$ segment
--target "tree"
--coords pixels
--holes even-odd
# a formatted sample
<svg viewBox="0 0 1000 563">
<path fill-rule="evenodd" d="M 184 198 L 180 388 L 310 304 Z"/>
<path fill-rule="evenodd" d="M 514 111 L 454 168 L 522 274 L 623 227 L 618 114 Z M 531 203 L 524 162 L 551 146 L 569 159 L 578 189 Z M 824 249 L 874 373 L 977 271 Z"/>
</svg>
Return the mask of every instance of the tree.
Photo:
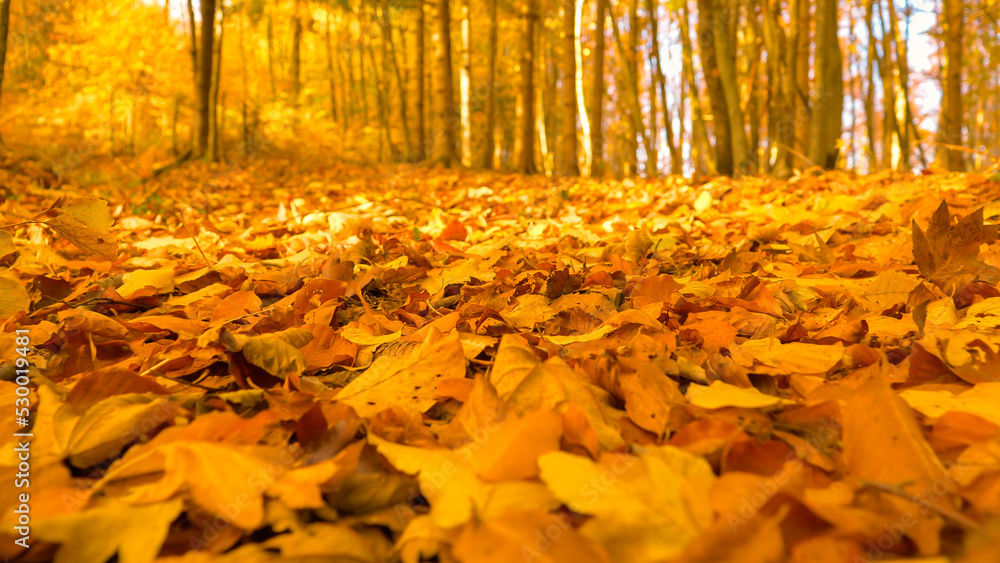
<svg viewBox="0 0 1000 563">
<path fill-rule="evenodd" d="M 486 121 L 482 166 L 486 168 L 492 168 L 494 163 L 494 155 L 496 151 L 495 139 L 496 135 L 496 117 L 497 101 L 496 90 L 497 86 L 496 75 L 496 66 L 499 35 L 498 0 L 489 0 L 490 20 L 489 45 L 487 80 Z"/>
<path fill-rule="evenodd" d="M 728 115 L 733 164 L 737 167 L 735 173 L 753 172 L 755 168 L 748 158 L 748 147 L 743 113 L 740 102 L 740 94 L 736 64 L 735 38 L 737 11 L 732 9 L 734 0 L 711 0 L 712 30 L 717 68 Z"/>
<path fill-rule="evenodd" d="M 732 134 L 730 128 L 730 114 L 727 107 L 727 101 L 719 75 L 713 26 L 714 13 L 712 0 L 698 0 L 698 22 L 697 26 L 698 40 L 704 78 L 713 116 L 713 126 L 715 137 L 716 173 L 732 176 L 734 171 Z"/>
<path fill-rule="evenodd" d="M 0 95 L 2 95 L 2 87 L 5 74 L 6 56 L 9 30 L 10 10 L 10 0 L 0 0 Z"/>
<path fill-rule="evenodd" d="M 432 160 L 435 164 L 449 167 L 458 162 L 456 152 L 455 115 L 451 53 L 450 20 L 450 0 L 435 0 L 432 17 L 434 32 L 432 36 L 434 67 L 432 75 L 433 93 L 434 121 L 432 137 L 433 148 L 432 153 Z"/>
<path fill-rule="evenodd" d="M 843 63 L 839 40 L 837 35 L 838 23 L 838 11 L 837 0 L 817 0 L 816 7 L 816 56 L 814 73 L 816 78 L 816 84 L 810 106 L 814 115 L 809 147 L 809 158 L 814 164 L 827 168 L 835 168 L 839 154 L 839 142 L 842 132 L 843 90 L 844 92 Z"/>
<path fill-rule="evenodd" d="M 472 166 L 472 132 L 470 100 L 471 96 L 472 74 L 471 25 L 471 13 L 469 0 L 460 0 L 461 28 L 460 79 L 460 109 L 461 131 L 461 160 L 463 165 Z"/>
<path fill-rule="evenodd" d="M 961 94 L 963 27 L 963 0 L 944 0 L 943 18 L 941 22 L 943 30 L 945 58 L 942 85 L 943 96 L 939 124 L 939 145 L 940 165 L 948 170 L 961 171 L 964 167 L 962 151 L 957 148 L 962 145 L 963 109 Z"/>
<path fill-rule="evenodd" d="M 301 17 L 300 1 L 296 0 L 294 4 L 293 25 L 292 51 L 291 58 L 292 90 L 293 103 L 297 103 L 301 94 L 301 46 L 303 33 L 302 16 Z"/>
<path fill-rule="evenodd" d="M 197 112 L 197 155 L 203 157 L 209 157 L 209 135 L 210 131 L 212 94 L 211 89 L 213 78 L 213 64 L 216 0 L 200 0 L 201 27 L 196 104 Z"/>
<path fill-rule="evenodd" d="M 425 40 L 426 34 L 426 15 L 425 0 L 417 0 L 416 52 L 416 67 L 415 72 L 417 79 L 417 97 L 416 101 L 417 129 L 416 150 L 412 160 L 419 162 L 424 160 L 428 152 L 426 133 L 427 133 L 426 118 L 426 44 Z"/>
<path fill-rule="evenodd" d="M 604 65 L 605 53 L 605 23 L 608 12 L 608 0 L 596 0 L 595 39 L 594 43 L 592 94 L 590 100 L 591 149 L 592 158 L 591 175 L 601 175 L 604 171 L 604 145 L 603 122 L 604 97 L 606 92 Z"/>
<path fill-rule="evenodd" d="M 520 10 L 521 28 L 520 33 L 521 45 L 520 78 L 517 91 L 516 110 L 517 114 L 516 133 L 516 170 L 527 175 L 537 171 L 534 161 L 535 138 L 534 91 L 533 77 L 535 62 L 535 29 L 538 16 L 538 0 L 520 0 Z"/>
<path fill-rule="evenodd" d="M 556 173 L 563 176 L 574 176 L 579 174 L 577 151 L 577 132 L 576 65 L 575 0 L 564 0 L 562 8 L 562 26 L 561 33 L 562 53 L 561 70 L 562 76 L 559 95 L 560 101 L 561 125 L 558 150 L 556 157 Z"/>
</svg>

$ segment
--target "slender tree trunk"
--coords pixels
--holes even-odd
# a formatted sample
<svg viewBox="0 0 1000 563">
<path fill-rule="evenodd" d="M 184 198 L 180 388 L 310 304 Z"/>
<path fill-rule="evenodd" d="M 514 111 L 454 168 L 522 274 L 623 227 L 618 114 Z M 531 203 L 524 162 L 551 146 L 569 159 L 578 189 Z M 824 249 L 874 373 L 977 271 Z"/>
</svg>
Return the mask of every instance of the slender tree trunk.
<svg viewBox="0 0 1000 563">
<path fill-rule="evenodd" d="M 622 63 L 627 68 L 626 80 L 628 84 L 626 91 L 628 95 L 634 99 L 630 100 L 626 110 L 630 113 L 629 124 L 631 128 L 626 149 L 627 175 L 632 176 L 638 175 L 638 151 L 639 143 L 637 139 L 642 135 L 646 151 L 647 169 L 654 172 L 650 176 L 655 175 L 655 162 L 650 166 L 652 147 L 646 136 L 641 110 L 640 93 L 640 68 L 638 10 L 639 0 L 631 0 L 629 4 L 628 19 L 628 45 L 623 49 L 620 40 L 616 39 L 620 54 L 623 58 Z M 615 23 L 616 29 L 619 24 Z"/>
<path fill-rule="evenodd" d="M 389 14 L 389 0 L 384 0 L 382 6 L 382 32 L 384 37 L 383 42 L 384 46 L 383 53 L 386 62 L 385 66 L 391 66 L 399 98 L 398 105 L 405 149 L 406 159 L 413 160 L 413 152 L 407 110 L 407 98 L 405 84 L 397 57 L 393 37 L 393 28 Z M 385 68 L 387 74 L 390 68 Z"/>
<path fill-rule="evenodd" d="M 190 25 L 190 44 L 189 49 L 192 62 L 192 84 L 194 89 L 195 121 L 194 126 L 189 129 L 189 146 L 192 154 L 197 154 L 197 138 L 199 125 L 198 118 L 198 105 L 200 98 L 200 78 L 198 56 L 198 35 L 197 30 L 198 26 L 195 22 L 195 12 L 193 4 L 193 0 L 187 0 L 188 21 Z"/>
<path fill-rule="evenodd" d="M 596 0 L 595 42 L 594 46 L 592 93 L 590 101 L 591 151 L 592 157 L 591 174 L 597 176 L 604 174 L 604 151 L 603 110 L 606 87 L 604 67 L 605 51 L 605 23 L 608 12 L 608 0 Z"/>
<path fill-rule="evenodd" d="M 794 111 L 795 133 L 794 161 L 797 168 L 803 169 L 811 165 L 808 158 L 809 143 L 813 111 L 810 107 L 810 60 L 811 40 L 810 33 L 811 25 L 810 0 L 791 0 L 791 20 L 792 36 L 789 42 L 795 48 L 788 51 L 793 64 L 790 68 L 794 68 L 794 96 L 795 102 Z"/>
<path fill-rule="evenodd" d="M 487 168 L 493 168 L 495 163 L 496 140 L 496 68 L 498 45 L 499 25 L 497 9 L 498 0 L 490 0 L 489 7 L 491 16 L 490 20 L 489 45 L 486 110 L 486 121 L 482 167 Z"/>
<path fill-rule="evenodd" d="M 963 0 L 944 0 L 944 6 L 942 24 L 944 35 L 945 58 L 942 85 L 943 95 L 939 126 L 939 142 L 940 164 L 949 171 L 964 171 L 963 152 L 957 148 L 962 145 L 963 107 L 961 96 L 961 88 L 963 45 Z"/>
<path fill-rule="evenodd" d="M 722 90 L 728 113 L 732 147 L 732 156 L 736 173 L 753 173 L 752 163 L 748 160 L 748 148 L 743 111 L 740 104 L 740 94 L 736 64 L 735 33 L 733 24 L 738 15 L 733 9 L 733 0 L 712 0 L 712 13 L 715 23 L 712 29 L 713 33 L 716 59 Z"/>
<path fill-rule="evenodd" d="M 292 77 L 292 89 L 293 103 L 298 104 L 301 93 L 301 45 L 303 32 L 303 28 L 300 10 L 300 2 L 297 0 L 294 5 L 293 28 L 291 71 Z"/>
<path fill-rule="evenodd" d="M 817 0 L 816 22 L 817 42 L 815 70 L 816 84 L 815 91 L 810 105 L 815 116 L 809 149 L 809 158 L 813 163 L 828 169 L 836 168 L 839 151 L 838 142 L 842 132 L 843 88 L 843 64 L 839 41 L 837 36 L 838 22 L 838 13 L 837 0 Z"/>
<path fill-rule="evenodd" d="M 647 156 L 653 153 L 649 137 L 646 133 L 642 119 L 642 115 L 638 92 L 636 88 L 638 81 L 634 73 L 636 70 L 630 62 L 626 62 L 624 82 L 629 89 L 624 95 L 627 99 L 630 106 L 627 113 L 631 121 L 631 132 L 637 132 Z M 613 36 L 616 42 L 616 46 L 620 52 L 626 52 L 621 36 L 618 24 L 612 13 L 611 19 Z M 631 166 L 632 160 L 637 154 L 633 151 L 634 143 L 629 139 L 626 144 L 626 163 Z M 655 172 L 651 167 L 646 171 L 651 174 Z"/>
<path fill-rule="evenodd" d="M 765 13 L 764 28 L 768 53 L 770 98 L 768 122 L 769 145 L 775 148 L 775 158 L 770 173 L 776 177 L 785 178 L 791 175 L 792 162 L 790 149 L 794 146 L 794 119 L 793 108 L 795 104 L 794 97 L 794 66 L 790 66 L 787 56 L 783 58 L 781 54 L 786 52 L 789 40 L 781 29 L 779 21 L 780 0 L 765 0 Z"/>
<path fill-rule="evenodd" d="M 867 84 L 864 101 L 864 107 L 866 122 L 865 126 L 867 135 L 868 147 L 868 172 L 872 173 L 878 166 L 878 160 L 876 150 L 877 126 L 874 105 L 874 96 L 875 86 L 874 77 L 877 45 L 875 45 L 873 23 L 873 6 L 874 0 L 866 0 L 864 17 L 868 40 L 866 51 L 866 70 Z"/>
<path fill-rule="evenodd" d="M 678 175 L 683 173 L 682 155 L 674 139 L 672 121 L 668 110 L 666 80 L 663 70 L 663 63 L 661 59 L 661 52 L 658 35 L 658 26 L 656 0 L 646 0 L 646 9 L 650 16 L 651 47 L 651 61 L 655 78 L 655 83 L 659 84 L 666 140 L 671 162 L 671 174 Z M 655 92 L 655 85 L 653 91 Z"/>
<path fill-rule="evenodd" d="M 216 7 L 215 0 L 201 0 L 201 40 L 200 59 L 198 67 L 197 124 L 198 135 L 197 154 L 206 158 L 209 154 L 209 134 L 211 126 L 211 87 L 213 79 L 214 25 Z"/>
<path fill-rule="evenodd" d="M 272 16 L 268 13 L 267 18 L 266 32 L 267 36 L 267 54 L 269 81 L 271 96 L 272 100 L 277 97 L 276 88 L 276 83 L 274 67 L 273 25 Z"/>
<path fill-rule="evenodd" d="M 537 169 L 534 163 L 535 128 L 534 103 L 534 88 L 533 79 L 535 63 L 535 29 L 538 16 L 538 0 L 520 0 L 521 36 L 521 48 L 520 79 L 517 92 L 517 126 L 516 139 L 517 171 L 526 174 L 536 173 Z"/>
<path fill-rule="evenodd" d="M 330 22 L 330 13 L 327 11 L 325 21 L 325 39 L 327 71 L 330 96 L 330 114 L 333 121 L 338 121 L 336 90 L 336 83 L 334 69 L 334 58 L 331 39 Z"/>
<path fill-rule="evenodd" d="M 887 7 L 889 18 L 889 31 L 888 36 L 896 56 L 896 64 L 892 69 L 892 75 L 896 78 L 898 88 L 894 102 L 894 109 L 899 134 L 900 159 L 901 168 L 907 171 L 910 167 L 910 138 L 908 125 L 912 120 L 909 110 L 908 95 L 908 59 L 906 45 L 900 35 L 898 18 L 893 2 L 887 2 Z"/>
<path fill-rule="evenodd" d="M 713 27 L 715 15 L 713 9 L 713 0 L 698 0 L 698 20 L 697 31 L 703 71 L 713 116 L 713 126 L 715 138 L 716 172 L 730 177 L 734 174 L 733 147 L 730 113 L 727 107 L 727 101 L 719 74 L 717 50 Z"/>
<path fill-rule="evenodd" d="M 562 5 L 562 28 L 561 32 L 562 54 L 561 72 L 562 76 L 559 94 L 560 100 L 561 125 L 556 162 L 556 173 L 563 176 L 574 176 L 578 175 L 576 109 L 577 111 L 576 88 L 575 17 L 576 12 L 574 0 L 563 0 Z"/>
<path fill-rule="evenodd" d="M 451 53 L 450 20 L 450 0 L 435 0 L 433 18 L 435 27 L 432 39 L 434 50 L 434 69 L 433 78 L 435 118 L 434 124 L 432 161 L 437 164 L 449 167 L 457 163 L 455 140 L 455 115 Z"/>
<path fill-rule="evenodd" d="M 471 13 L 469 0 L 459 0 L 460 4 L 461 35 L 460 70 L 460 110 L 461 132 L 461 161 L 464 166 L 472 166 L 472 142 L 471 105 L 472 67 L 471 38 Z"/>
<path fill-rule="evenodd" d="M 695 74 L 693 63 L 693 48 L 690 36 L 690 16 L 687 0 L 682 0 L 681 13 L 679 19 L 682 50 L 682 63 L 683 73 L 689 88 L 689 97 L 692 113 L 692 129 L 691 152 L 695 176 L 703 176 L 716 169 L 714 156 L 709 145 L 707 127 L 704 117 L 697 80 Z"/>
<path fill-rule="evenodd" d="M 413 158 L 417 162 L 424 161 L 428 152 L 426 118 L 426 44 L 425 40 L 426 36 L 426 14 L 425 0 L 417 0 L 417 15 L 416 60 L 417 94 L 416 104 L 417 122 L 417 134 L 416 153 Z"/>
<path fill-rule="evenodd" d="M 583 10 L 584 0 L 572 0 L 574 11 L 573 19 L 574 37 L 573 47 L 574 63 L 574 71 L 573 80 L 575 88 L 576 112 L 580 120 L 581 143 L 583 150 L 583 165 L 581 172 L 586 175 L 591 175 L 592 158 L 591 131 L 584 95 L 583 49 L 582 42 Z"/>
<path fill-rule="evenodd" d="M 215 49 L 210 90 L 209 129 L 208 152 L 205 158 L 209 163 L 219 161 L 220 137 L 219 101 L 221 88 L 221 82 L 222 50 L 224 30 L 224 13 L 220 4 L 219 15 L 219 29 L 218 38 L 215 42 Z"/>
</svg>

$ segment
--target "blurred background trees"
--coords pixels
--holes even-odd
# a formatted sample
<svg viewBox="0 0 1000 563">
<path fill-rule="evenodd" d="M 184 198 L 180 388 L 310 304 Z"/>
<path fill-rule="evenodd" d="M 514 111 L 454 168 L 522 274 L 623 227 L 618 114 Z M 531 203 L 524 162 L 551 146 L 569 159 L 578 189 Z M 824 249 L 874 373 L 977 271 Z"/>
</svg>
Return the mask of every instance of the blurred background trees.
<svg viewBox="0 0 1000 563">
<path fill-rule="evenodd" d="M 190 155 L 212 161 L 250 158 L 260 150 L 314 151 L 332 158 L 369 162 L 422 162 L 565 175 L 767 174 L 783 176 L 815 166 L 866 172 L 936 167 L 952 170 L 983 169 L 1000 160 L 1000 1 L 991 0 L 453 0 L 0 0 L 0 136 L 8 146 L 61 154 L 65 167 L 89 158 L 130 157 L 154 164 Z"/>
</svg>

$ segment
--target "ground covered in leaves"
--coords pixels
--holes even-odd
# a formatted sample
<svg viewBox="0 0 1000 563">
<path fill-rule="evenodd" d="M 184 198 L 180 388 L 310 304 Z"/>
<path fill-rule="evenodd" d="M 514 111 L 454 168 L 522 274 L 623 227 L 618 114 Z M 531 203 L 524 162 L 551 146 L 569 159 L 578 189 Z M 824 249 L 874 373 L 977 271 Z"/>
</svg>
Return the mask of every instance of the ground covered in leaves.
<svg viewBox="0 0 1000 563">
<path fill-rule="evenodd" d="M 847 562 L 901 558 L 971 562 L 1000 560 L 1000 246 L 996 242 L 1000 184 L 986 176 L 804 175 L 791 180 L 627 181 L 558 180 L 413 168 L 361 168 L 265 160 L 244 167 L 185 166 L 144 182 L 80 185 L 29 161 L 4 162 L 0 248 L 0 406 L 0 555 L 19 561 L 96 562 L 304 561 Z M 15 545 L 22 506 L 27 505 L 30 550 Z M 28 443 L 29 475 L 17 457 Z"/>
</svg>

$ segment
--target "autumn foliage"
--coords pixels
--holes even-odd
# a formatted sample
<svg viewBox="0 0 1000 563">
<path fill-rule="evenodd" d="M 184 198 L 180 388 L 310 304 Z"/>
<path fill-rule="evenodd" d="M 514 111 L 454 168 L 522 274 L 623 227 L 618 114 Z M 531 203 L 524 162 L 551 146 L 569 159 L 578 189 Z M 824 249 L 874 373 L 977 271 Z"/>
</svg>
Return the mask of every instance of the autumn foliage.
<svg viewBox="0 0 1000 563">
<path fill-rule="evenodd" d="M 0 240 L 1 404 L 0 554 L 15 561 L 98 562 L 303 561 L 842 562 L 912 558 L 974 562 L 1000 559 L 1000 311 L 997 182 L 985 176 L 801 174 L 789 180 L 570 180 L 406 167 L 362 168 L 263 159 L 244 166 L 191 164 L 126 190 L 81 187 L 30 163 L 5 166 Z M 14 432 L 31 431 L 31 550 L 13 545 L 17 498 Z M 21 429 L 14 420 L 16 329 L 29 334 L 31 426 Z"/>
</svg>

